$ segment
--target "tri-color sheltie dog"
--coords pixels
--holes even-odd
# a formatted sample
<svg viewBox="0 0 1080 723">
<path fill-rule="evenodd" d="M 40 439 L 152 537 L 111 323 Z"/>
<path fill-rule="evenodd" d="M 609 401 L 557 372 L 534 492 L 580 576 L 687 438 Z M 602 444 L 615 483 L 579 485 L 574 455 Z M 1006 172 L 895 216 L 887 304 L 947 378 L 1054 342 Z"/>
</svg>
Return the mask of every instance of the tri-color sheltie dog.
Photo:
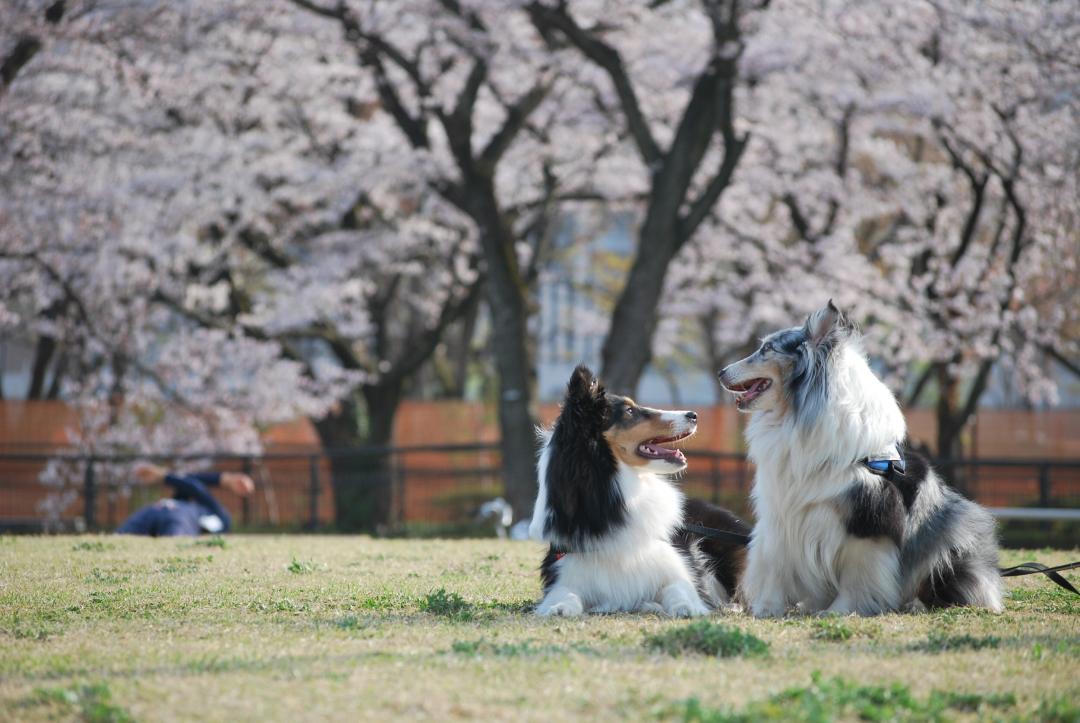
<svg viewBox="0 0 1080 723">
<path fill-rule="evenodd" d="M 796 605 L 800 611 L 868 615 L 909 608 L 972 605 L 1001 611 L 1002 603 L 995 524 L 989 513 L 944 484 L 923 459 L 904 447 L 906 423 L 894 396 L 870 369 L 857 330 L 830 301 L 799 327 L 779 331 L 765 338 L 758 351 L 720 371 L 721 384 L 736 395 L 737 408 L 752 415 L 746 430 L 749 454 L 757 469 L 751 496 L 757 518 L 740 587 L 741 596 L 755 616 L 780 616 Z"/>
<path fill-rule="evenodd" d="M 530 537 L 551 543 L 541 568 L 544 596 L 536 610 L 539 615 L 579 615 L 585 612 L 652 611 L 678 617 L 699 616 L 730 601 L 746 554 L 739 544 L 700 536 L 681 527 L 685 519 L 702 526 L 744 534 L 750 529 L 728 511 L 700 501 L 688 501 L 669 478 L 688 466 L 682 451 L 668 446 L 696 432 L 697 414 L 691 411 L 663 411 L 640 406 L 629 398 L 606 393 L 588 368 L 580 366 L 573 372 L 559 417 L 551 430 L 541 430 L 542 447 L 538 465 L 539 489 L 530 528 Z"/>
</svg>

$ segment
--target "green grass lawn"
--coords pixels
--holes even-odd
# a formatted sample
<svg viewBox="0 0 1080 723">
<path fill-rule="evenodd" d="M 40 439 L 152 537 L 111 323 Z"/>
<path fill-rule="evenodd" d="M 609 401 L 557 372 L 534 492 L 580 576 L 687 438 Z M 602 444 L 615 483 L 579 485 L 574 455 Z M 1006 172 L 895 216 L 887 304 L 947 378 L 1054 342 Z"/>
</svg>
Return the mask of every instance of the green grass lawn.
<svg viewBox="0 0 1080 723">
<path fill-rule="evenodd" d="M 321 536 L 234 536 L 224 541 L 98 537 L 0 538 L 0 720 L 260 719 L 279 720 L 479 717 L 486 719 L 884 720 L 1013 719 L 1080 720 L 1080 600 L 1036 576 L 1010 580 L 1006 614 L 953 610 L 921 615 L 756 621 L 744 615 L 716 615 L 704 622 L 673 621 L 650 615 L 591 616 L 576 620 L 535 618 L 529 610 L 539 594 L 540 545 L 494 541 L 420 541 Z M 1007 552 L 1005 564 L 1032 559 L 1054 563 L 1080 558 L 1079 551 Z"/>
</svg>

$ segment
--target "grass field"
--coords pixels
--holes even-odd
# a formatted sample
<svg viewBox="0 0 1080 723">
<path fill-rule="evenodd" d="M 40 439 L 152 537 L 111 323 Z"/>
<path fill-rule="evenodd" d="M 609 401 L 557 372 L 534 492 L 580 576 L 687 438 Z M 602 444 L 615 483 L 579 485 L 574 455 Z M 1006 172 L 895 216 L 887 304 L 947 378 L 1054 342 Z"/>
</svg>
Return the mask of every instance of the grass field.
<svg viewBox="0 0 1080 723">
<path fill-rule="evenodd" d="M 531 542 L 382 540 L 359 537 L 239 537 L 193 540 L 99 537 L 0 538 L 0 720 L 245 720 L 380 719 L 477 717 L 487 719 L 883 720 L 998 719 L 1080 720 L 1080 599 L 1034 577 L 1010 580 L 1006 614 L 964 610 L 862 619 L 844 618 L 756 621 L 744 615 L 718 615 L 695 624 L 647 615 L 593 616 L 578 620 L 540 620 L 529 612 L 540 591 L 536 572 L 542 549 Z M 1049 563 L 1080 558 L 1078 551 L 1007 552 L 1004 563 L 1033 559 Z"/>
</svg>

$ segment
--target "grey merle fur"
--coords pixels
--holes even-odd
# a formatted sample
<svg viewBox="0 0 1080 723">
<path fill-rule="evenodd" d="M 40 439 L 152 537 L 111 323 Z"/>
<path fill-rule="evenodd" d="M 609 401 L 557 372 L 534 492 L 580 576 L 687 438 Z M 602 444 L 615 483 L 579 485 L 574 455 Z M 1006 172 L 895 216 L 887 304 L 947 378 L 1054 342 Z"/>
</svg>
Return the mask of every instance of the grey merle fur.
<svg viewBox="0 0 1080 723">
<path fill-rule="evenodd" d="M 785 376 L 784 385 L 785 395 L 791 400 L 793 415 L 802 425 L 809 425 L 815 421 L 828 401 L 828 359 L 840 345 L 857 331 L 857 327 L 833 305 L 830 299 L 828 307 L 837 315 L 833 325 L 823 328 L 814 328 L 815 317 L 809 317 L 803 325 L 776 332 L 765 338 L 757 354 L 776 354 L 787 358 L 792 370 Z"/>
<path fill-rule="evenodd" d="M 888 539 L 898 547 L 902 587 L 909 600 L 916 598 L 928 607 L 976 604 L 994 608 L 1000 605 L 1000 576 L 998 568 L 996 529 L 992 516 L 982 507 L 965 498 L 933 473 L 926 458 L 906 445 L 902 448 L 907 470 L 871 480 L 854 478 L 848 490 L 836 500 L 846 532 L 853 537 Z M 757 354 L 782 356 L 784 373 L 782 387 L 797 425 L 806 430 L 818 422 L 831 401 L 829 391 L 831 371 L 848 341 L 857 335 L 857 329 L 831 302 L 818 313 L 810 315 L 802 326 L 779 331 L 765 338 Z"/>
<path fill-rule="evenodd" d="M 931 509 L 922 510 L 917 523 L 912 513 L 919 504 L 924 485 L 929 484 L 930 467 L 925 457 L 905 445 L 901 448 L 906 464 L 906 471 L 878 479 L 880 484 L 855 483 L 845 499 L 847 533 L 857 537 L 888 537 L 900 549 L 900 567 L 906 574 L 925 569 L 920 579 L 910 583 L 920 601 L 928 608 L 946 607 L 967 604 L 980 576 L 993 577 L 999 575 L 995 521 L 985 509 L 965 498 L 944 482 L 940 482 L 941 500 Z M 927 569 L 927 561 L 938 560 Z"/>
</svg>

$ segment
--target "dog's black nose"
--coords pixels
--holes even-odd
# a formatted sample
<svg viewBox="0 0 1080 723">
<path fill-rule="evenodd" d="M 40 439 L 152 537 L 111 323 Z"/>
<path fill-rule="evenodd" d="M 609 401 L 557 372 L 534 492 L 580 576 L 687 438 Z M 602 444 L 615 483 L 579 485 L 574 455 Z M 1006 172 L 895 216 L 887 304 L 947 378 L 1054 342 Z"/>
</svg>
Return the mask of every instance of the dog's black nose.
<svg viewBox="0 0 1080 723">
<path fill-rule="evenodd" d="M 688 411 L 685 416 L 688 420 L 692 422 L 697 422 L 698 417 L 697 413 L 693 411 Z"/>
</svg>

